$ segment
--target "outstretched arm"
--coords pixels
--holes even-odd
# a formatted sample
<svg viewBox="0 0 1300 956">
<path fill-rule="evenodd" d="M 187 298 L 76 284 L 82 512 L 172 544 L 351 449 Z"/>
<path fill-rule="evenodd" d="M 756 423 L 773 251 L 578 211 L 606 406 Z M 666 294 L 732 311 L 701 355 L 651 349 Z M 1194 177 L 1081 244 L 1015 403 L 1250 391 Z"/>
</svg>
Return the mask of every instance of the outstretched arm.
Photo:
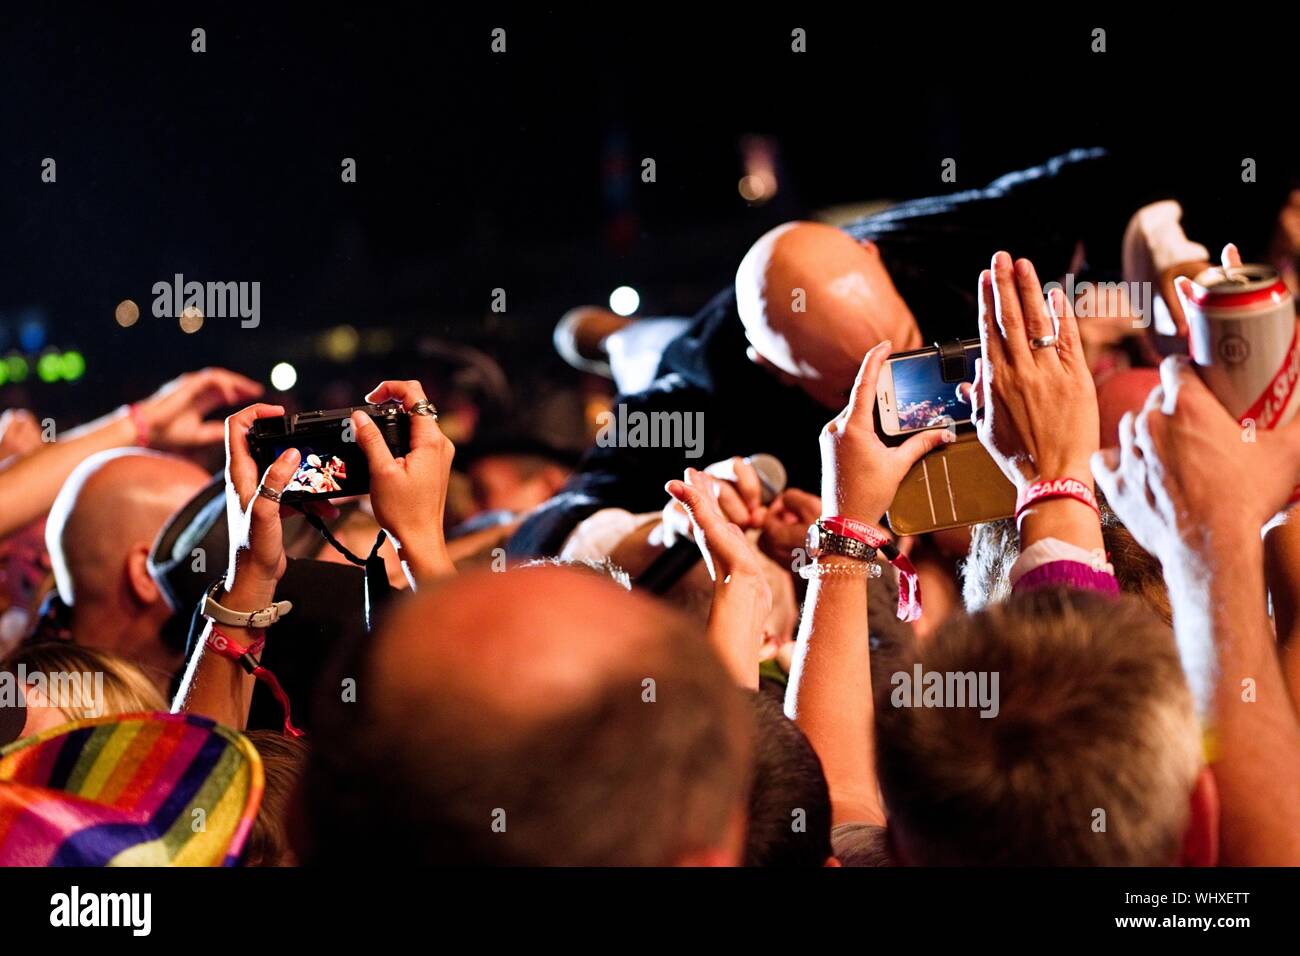
<svg viewBox="0 0 1300 956">
<path fill-rule="evenodd" d="M 1120 426 L 1121 447 L 1095 457 L 1092 469 L 1112 505 L 1139 542 L 1162 562 L 1173 607 L 1175 633 L 1188 678 L 1206 724 L 1210 761 L 1221 798 L 1221 861 L 1229 865 L 1300 865 L 1300 725 L 1286 689 L 1266 608 L 1261 527 L 1285 504 L 1300 475 L 1300 420 L 1245 442 L 1242 430 L 1183 360 L 1167 359 L 1161 367 L 1161 383 L 1139 416 L 1126 415 Z"/>
<path fill-rule="evenodd" d="M 131 408 L 122 408 L 47 442 L 0 473 L 0 498 L 6 505 L 0 512 L 0 538 L 5 537 L 47 513 L 65 480 L 81 461 L 101 451 L 140 444 L 172 451 L 221 442 L 224 429 L 220 421 L 204 421 L 205 417 L 216 409 L 245 402 L 261 394 L 262 389 L 256 382 L 224 369 L 212 368 L 180 376 Z"/>
<path fill-rule="evenodd" d="M 867 610 L 867 575 L 872 563 L 846 557 L 823 557 L 813 564 L 786 700 L 786 711 L 806 734 L 822 762 L 830 792 L 833 822 L 885 823 L 875 768 L 874 725 Z M 841 516 L 873 524 L 879 522 L 911 465 L 951 437 L 946 428 L 921 432 L 897 447 L 886 447 L 875 434 L 872 415 L 878 375 L 892 345 L 886 340 L 866 355 L 846 408 L 822 430 L 822 500 L 826 517 Z"/>
</svg>

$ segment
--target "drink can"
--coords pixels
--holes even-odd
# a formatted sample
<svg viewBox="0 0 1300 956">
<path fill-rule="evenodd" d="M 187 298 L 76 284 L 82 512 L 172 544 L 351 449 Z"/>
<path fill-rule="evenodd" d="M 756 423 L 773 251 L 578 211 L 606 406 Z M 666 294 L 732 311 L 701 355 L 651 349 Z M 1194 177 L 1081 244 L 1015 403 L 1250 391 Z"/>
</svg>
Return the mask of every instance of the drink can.
<svg viewBox="0 0 1300 956">
<path fill-rule="evenodd" d="M 1238 421 L 1268 430 L 1290 421 L 1300 408 L 1300 349 L 1294 300 L 1278 272 L 1268 265 L 1248 264 L 1228 269 L 1212 268 L 1195 277 L 1192 297 L 1183 303 L 1189 326 L 1191 355 L 1204 382 Z"/>
</svg>

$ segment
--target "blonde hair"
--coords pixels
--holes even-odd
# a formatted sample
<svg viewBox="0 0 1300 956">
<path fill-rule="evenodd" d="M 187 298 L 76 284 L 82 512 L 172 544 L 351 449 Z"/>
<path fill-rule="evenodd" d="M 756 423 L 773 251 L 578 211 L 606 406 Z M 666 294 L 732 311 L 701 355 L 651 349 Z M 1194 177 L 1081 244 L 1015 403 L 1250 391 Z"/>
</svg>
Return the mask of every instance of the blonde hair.
<svg viewBox="0 0 1300 956">
<path fill-rule="evenodd" d="M 75 701 L 60 703 L 57 699 L 50 702 L 70 721 L 107 715 L 144 712 L 164 712 L 169 709 L 161 694 L 141 669 L 129 661 L 112 653 L 64 641 L 42 641 L 17 649 L 3 663 L 4 669 L 16 671 L 21 664 L 28 674 L 91 674 L 102 677 L 102 687 L 97 679 L 94 699 L 86 702 L 80 694 Z"/>
</svg>

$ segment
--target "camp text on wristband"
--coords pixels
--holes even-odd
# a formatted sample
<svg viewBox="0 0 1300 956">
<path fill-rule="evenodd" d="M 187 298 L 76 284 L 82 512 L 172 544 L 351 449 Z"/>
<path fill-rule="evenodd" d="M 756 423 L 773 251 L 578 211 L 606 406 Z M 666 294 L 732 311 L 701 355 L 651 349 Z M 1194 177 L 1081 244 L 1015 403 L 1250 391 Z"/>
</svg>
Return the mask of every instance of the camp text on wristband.
<svg viewBox="0 0 1300 956">
<path fill-rule="evenodd" d="M 1018 525 L 1024 511 L 1036 503 L 1047 500 L 1065 498 L 1076 500 L 1086 505 L 1099 515 L 1099 507 L 1092 489 L 1085 482 L 1072 478 L 1062 478 L 1035 482 L 1028 485 L 1018 493 L 1015 516 Z"/>
</svg>

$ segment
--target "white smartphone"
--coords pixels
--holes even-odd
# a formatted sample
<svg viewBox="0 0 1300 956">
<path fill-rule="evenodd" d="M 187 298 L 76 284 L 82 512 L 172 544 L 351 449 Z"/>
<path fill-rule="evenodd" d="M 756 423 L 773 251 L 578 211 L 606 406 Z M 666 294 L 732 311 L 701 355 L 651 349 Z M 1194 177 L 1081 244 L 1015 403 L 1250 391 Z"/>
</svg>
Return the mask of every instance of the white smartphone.
<svg viewBox="0 0 1300 956">
<path fill-rule="evenodd" d="M 969 422 L 971 407 L 958 396 L 959 381 L 944 381 L 938 348 L 932 347 L 892 356 L 883 364 L 877 385 L 877 407 L 881 429 L 887 435 L 894 436 Z M 965 344 L 966 362 L 966 377 L 961 380 L 970 383 L 974 374 L 974 361 L 980 354 L 979 342 Z"/>
</svg>

